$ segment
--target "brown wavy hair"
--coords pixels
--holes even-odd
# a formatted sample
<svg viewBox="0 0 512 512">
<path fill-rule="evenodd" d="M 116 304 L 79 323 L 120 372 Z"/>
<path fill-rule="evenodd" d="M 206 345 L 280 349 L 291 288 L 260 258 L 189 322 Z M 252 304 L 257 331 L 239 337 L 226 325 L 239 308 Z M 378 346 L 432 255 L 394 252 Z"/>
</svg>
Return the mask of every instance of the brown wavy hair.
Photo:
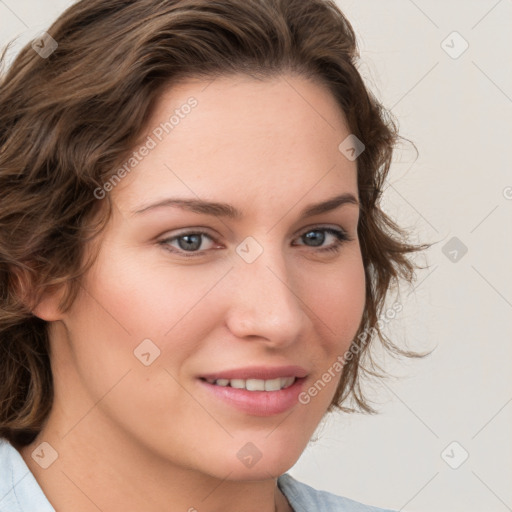
<svg viewBox="0 0 512 512">
<path fill-rule="evenodd" d="M 67 291 L 59 307 L 66 312 L 76 297 L 82 277 L 94 262 L 94 257 L 84 262 L 85 246 L 102 232 L 113 210 L 110 195 L 99 201 L 93 192 L 108 181 L 137 143 L 161 93 L 183 78 L 213 78 L 241 72 L 262 79 L 292 73 L 327 85 L 346 117 L 351 133 L 365 143 L 365 150 L 357 159 L 358 181 L 361 209 L 358 229 L 366 278 L 366 307 L 355 341 L 360 347 L 346 363 L 330 410 L 376 412 L 364 396 L 360 384 L 361 373 L 377 374 L 362 364 L 373 339 L 379 339 L 392 354 L 419 356 L 392 343 L 380 329 L 379 319 L 387 293 L 399 280 L 413 281 L 416 268 L 409 254 L 426 247 L 408 244 L 406 234 L 379 208 L 379 200 L 395 146 L 399 138 L 396 122 L 367 89 L 356 67 L 359 57 L 353 28 L 332 0 L 81 0 L 65 11 L 47 31 L 59 45 L 48 58 L 41 57 L 30 44 L 23 48 L 10 67 L 0 75 L 0 436 L 21 447 L 30 443 L 41 429 L 52 407 L 53 393 L 48 323 L 31 313 L 45 292 L 65 283 Z M 356 407 L 346 406 L 349 396 Z"/>
</svg>

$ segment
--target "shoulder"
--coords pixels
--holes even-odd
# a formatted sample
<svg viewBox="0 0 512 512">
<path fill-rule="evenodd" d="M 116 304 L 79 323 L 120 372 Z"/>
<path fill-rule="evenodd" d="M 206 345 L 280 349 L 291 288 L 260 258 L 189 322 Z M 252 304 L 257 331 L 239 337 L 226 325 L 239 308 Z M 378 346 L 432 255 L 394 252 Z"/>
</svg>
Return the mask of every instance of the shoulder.
<svg viewBox="0 0 512 512">
<path fill-rule="evenodd" d="M 309 512 L 311 511 L 328 512 L 393 512 L 392 511 L 374 507 L 324 491 L 317 490 L 296 480 L 290 475 L 286 473 L 278 477 L 278 486 L 288 500 L 295 512 Z"/>
<path fill-rule="evenodd" d="M 38 512 L 55 512 L 20 454 L 13 446 L 4 439 L 0 439 L 0 512 L 31 512 L 35 510 Z"/>
</svg>

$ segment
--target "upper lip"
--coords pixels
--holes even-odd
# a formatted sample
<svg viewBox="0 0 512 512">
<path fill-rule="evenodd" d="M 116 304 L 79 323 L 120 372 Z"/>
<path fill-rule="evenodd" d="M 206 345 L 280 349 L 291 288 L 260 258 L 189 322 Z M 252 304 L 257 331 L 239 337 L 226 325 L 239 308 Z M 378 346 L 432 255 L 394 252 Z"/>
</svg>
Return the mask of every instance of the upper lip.
<svg viewBox="0 0 512 512">
<path fill-rule="evenodd" d="M 243 379 L 241 380 L 253 379 L 270 380 L 270 379 L 291 377 L 302 378 L 307 376 L 308 372 L 303 367 L 295 365 L 290 365 L 286 366 L 273 367 L 265 366 L 253 366 L 227 370 L 201 375 L 201 378 L 206 379 L 229 379 Z"/>
</svg>

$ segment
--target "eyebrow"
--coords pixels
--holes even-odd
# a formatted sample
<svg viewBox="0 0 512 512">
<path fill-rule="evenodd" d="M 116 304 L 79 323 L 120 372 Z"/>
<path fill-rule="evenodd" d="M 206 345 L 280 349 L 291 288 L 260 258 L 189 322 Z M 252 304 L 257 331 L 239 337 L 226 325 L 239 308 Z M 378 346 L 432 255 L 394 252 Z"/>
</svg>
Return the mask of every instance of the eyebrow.
<svg viewBox="0 0 512 512">
<path fill-rule="evenodd" d="M 195 213 L 204 214 L 235 219 L 240 219 L 244 216 L 242 212 L 230 204 L 219 202 L 214 202 L 197 199 L 173 198 L 167 198 L 155 203 L 143 206 L 141 208 L 131 212 L 132 215 L 138 215 L 162 207 L 175 207 Z M 345 193 L 319 203 L 309 205 L 302 210 L 300 214 L 300 218 L 308 217 L 328 212 L 333 210 L 341 206 L 349 204 L 359 206 L 359 202 L 353 194 L 349 193 Z"/>
</svg>

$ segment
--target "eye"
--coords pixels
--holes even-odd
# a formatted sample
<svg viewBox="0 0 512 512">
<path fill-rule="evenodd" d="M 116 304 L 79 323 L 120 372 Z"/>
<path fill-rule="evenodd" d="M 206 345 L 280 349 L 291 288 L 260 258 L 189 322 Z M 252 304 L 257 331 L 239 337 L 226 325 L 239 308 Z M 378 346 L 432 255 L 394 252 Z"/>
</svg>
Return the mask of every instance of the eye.
<svg viewBox="0 0 512 512">
<path fill-rule="evenodd" d="M 186 257 L 193 257 L 200 256 L 212 248 L 212 246 L 204 248 L 203 244 L 204 238 L 208 239 L 212 243 L 216 243 L 215 239 L 205 231 L 198 229 L 193 231 L 184 232 L 171 237 L 166 238 L 158 242 L 161 245 L 167 250 L 173 253 Z M 303 233 L 298 239 L 306 242 L 292 245 L 302 245 L 313 248 L 318 252 L 338 252 L 344 242 L 352 240 L 344 230 L 330 227 L 316 227 Z M 330 244 L 324 243 L 332 239 Z"/>
<path fill-rule="evenodd" d="M 213 238 L 207 233 L 200 230 L 185 232 L 163 240 L 158 243 L 162 245 L 171 252 L 182 254 L 187 257 L 199 255 L 208 249 L 203 248 L 200 252 L 199 250 L 202 246 L 203 236 L 214 242 Z M 178 247 L 171 245 L 177 241 Z"/>
<path fill-rule="evenodd" d="M 298 238 L 308 243 L 297 245 L 305 245 L 311 247 L 319 247 L 318 252 L 338 252 L 343 244 L 344 242 L 352 240 L 344 230 L 328 227 L 315 227 L 317 228 L 310 229 Z M 325 245 L 323 245 L 326 240 L 328 241 L 330 237 L 332 239 L 332 243 Z"/>
</svg>

